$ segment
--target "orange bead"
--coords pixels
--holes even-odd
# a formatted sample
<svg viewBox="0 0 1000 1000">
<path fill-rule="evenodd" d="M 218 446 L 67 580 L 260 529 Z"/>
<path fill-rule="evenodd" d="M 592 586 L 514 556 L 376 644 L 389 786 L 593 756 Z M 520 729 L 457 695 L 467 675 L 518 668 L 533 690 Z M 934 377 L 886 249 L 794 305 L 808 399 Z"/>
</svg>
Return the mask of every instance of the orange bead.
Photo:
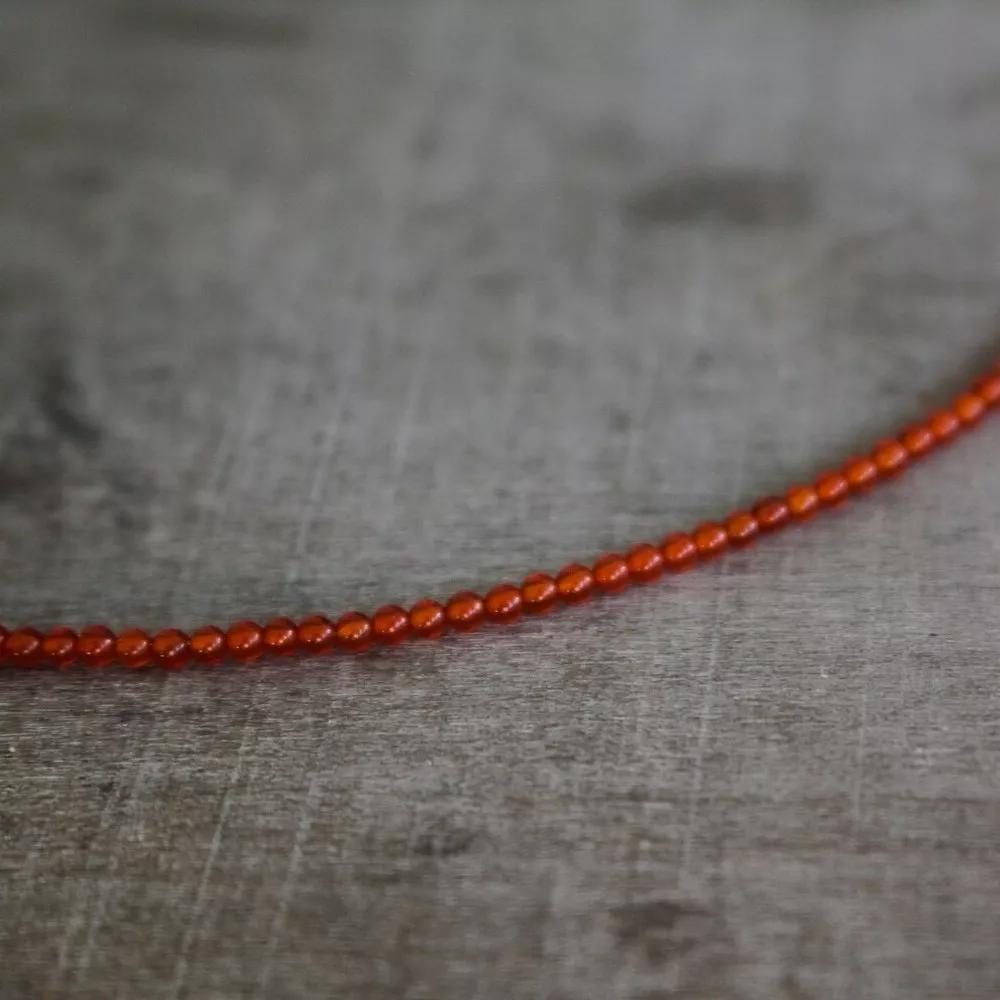
<svg viewBox="0 0 1000 1000">
<path fill-rule="evenodd" d="M 890 476 L 897 474 L 908 464 L 909 454 L 905 447 L 898 441 L 894 439 L 887 439 L 878 443 L 872 453 L 872 458 L 881 475 Z"/>
<path fill-rule="evenodd" d="M 749 512 L 741 511 L 733 514 L 727 519 L 725 527 L 730 544 L 736 547 L 744 547 L 750 544 L 757 538 L 760 529 L 756 518 Z"/>
<path fill-rule="evenodd" d="M 52 629 L 44 635 L 41 646 L 40 657 L 41 661 L 55 667 L 62 668 L 68 667 L 77 662 L 77 635 L 75 631 L 65 626 L 60 626 Z"/>
<path fill-rule="evenodd" d="M 296 652 L 298 647 L 298 632 L 295 623 L 287 617 L 280 617 L 271 620 L 264 627 L 262 633 L 262 641 L 264 653 L 268 655 L 279 656 L 289 656 Z"/>
<path fill-rule="evenodd" d="M 337 638 L 334 624 L 327 617 L 320 615 L 312 615 L 301 621 L 298 626 L 298 643 L 304 652 L 311 655 L 321 655 L 329 653 L 335 647 Z"/>
<path fill-rule="evenodd" d="M 189 647 L 194 660 L 200 663 L 211 664 L 217 664 L 224 659 L 226 651 L 226 637 L 222 630 L 214 626 L 209 625 L 198 629 L 190 636 Z"/>
<path fill-rule="evenodd" d="M 691 569 L 698 562 L 698 548 L 690 535 L 680 532 L 669 534 L 662 544 L 661 549 L 664 559 L 665 568 L 670 572 L 677 573 Z"/>
<path fill-rule="evenodd" d="M 567 566 L 560 570 L 556 577 L 556 587 L 560 598 L 567 603 L 572 604 L 583 603 L 592 597 L 594 585 L 594 579 L 591 571 L 581 564 L 575 563 Z"/>
<path fill-rule="evenodd" d="M 533 573 L 526 577 L 522 583 L 521 589 L 524 609 L 529 614 L 544 614 L 552 610 L 558 599 L 558 590 L 555 580 L 550 575 L 543 573 Z"/>
<path fill-rule="evenodd" d="M 713 522 L 706 522 L 695 529 L 691 535 L 699 555 L 703 559 L 713 558 L 720 555 L 727 549 L 729 542 L 726 530 L 721 526 Z"/>
<path fill-rule="evenodd" d="M 129 629 L 119 634 L 115 642 L 115 658 L 118 663 L 130 669 L 139 669 L 149 664 L 153 660 L 152 640 L 146 632 L 139 629 Z"/>
<path fill-rule="evenodd" d="M 191 657 L 191 649 L 189 637 L 183 632 L 177 629 L 169 628 L 157 633 L 152 640 L 152 647 L 153 661 L 161 667 L 168 669 L 180 669 L 188 663 Z"/>
<path fill-rule="evenodd" d="M 761 532 L 769 532 L 778 530 L 788 524 L 791 514 L 788 504 L 783 498 L 775 497 L 768 497 L 758 502 L 752 512 L 756 518 Z"/>
<path fill-rule="evenodd" d="M 3 644 L 2 657 L 4 661 L 12 666 L 36 666 L 40 661 L 41 653 L 42 637 L 37 630 L 27 627 L 12 630 L 6 637 Z"/>
<path fill-rule="evenodd" d="M 792 518 L 798 521 L 805 521 L 812 517 L 820 507 L 820 500 L 814 487 L 807 485 L 799 485 L 790 489 L 786 496 L 788 505 Z"/>
<path fill-rule="evenodd" d="M 409 616 L 403 608 L 395 605 L 389 605 L 378 609 L 372 616 L 372 628 L 374 637 L 377 642 L 388 645 L 402 643 L 409 635 L 411 630 Z"/>
<path fill-rule="evenodd" d="M 823 474 L 818 478 L 815 485 L 817 496 L 821 505 L 829 507 L 837 505 L 848 497 L 850 490 L 849 485 L 843 474 L 837 471 L 832 471 Z"/>
<path fill-rule="evenodd" d="M 86 666 L 93 668 L 104 668 L 115 661 L 115 635 L 104 625 L 91 625 L 81 630 L 77 643 L 77 654 L 81 662 Z"/>
<path fill-rule="evenodd" d="M 235 659 L 245 662 L 251 662 L 260 658 L 264 654 L 263 631 L 259 625 L 249 620 L 242 620 L 231 625 L 226 633 L 226 653 Z"/>
<path fill-rule="evenodd" d="M 485 614 L 485 608 L 482 598 L 476 593 L 466 590 L 455 594 L 447 602 L 445 608 L 445 615 L 449 625 L 457 631 L 464 632 L 473 631 L 482 624 Z"/>
<path fill-rule="evenodd" d="M 1000 404 L 1000 371 L 982 377 L 975 382 L 973 388 L 976 393 L 989 408 Z"/>
<path fill-rule="evenodd" d="M 664 557 L 660 549 L 648 543 L 642 543 L 632 548 L 627 555 L 627 563 L 630 576 L 636 582 L 642 584 L 648 584 L 658 579 L 663 573 L 665 569 Z"/>
<path fill-rule="evenodd" d="M 428 640 L 436 639 L 443 635 L 448 629 L 448 624 L 443 606 L 437 601 L 430 599 L 424 599 L 414 604 L 409 613 L 410 622 L 414 635 L 418 638 Z"/>
<path fill-rule="evenodd" d="M 501 583 L 490 590 L 484 599 L 484 607 L 486 615 L 489 620 L 498 624 L 510 624 L 521 618 L 523 611 L 523 599 L 519 588 L 509 583 Z"/>
<path fill-rule="evenodd" d="M 925 424 L 915 424 L 905 429 L 900 435 L 899 440 L 912 459 L 920 458 L 930 452 L 936 445 L 935 435 L 929 426 Z"/>
<path fill-rule="evenodd" d="M 858 493 L 870 490 L 879 479 L 879 468 L 872 459 L 866 456 L 858 456 L 848 461 L 844 467 L 843 473 L 852 492 Z"/>
<path fill-rule="evenodd" d="M 335 627 L 338 647 L 344 651 L 353 654 L 359 654 L 369 649 L 373 642 L 372 626 L 370 620 L 364 615 L 358 612 L 347 612 L 338 619 Z"/>
<path fill-rule="evenodd" d="M 949 410 L 938 410 L 929 417 L 928 424 L 930 429 L 938 443 L 944 443 L 952 439 L 961 428 L 961 423 L 958 417 Z"/>
<path fill-rule="evenodd" d="M 981 420 L 986 410 L 986 403 L 977 393 L 966 393 L 959 395 L 952 404 L 952 410 L 964 426 L 968 427 L 973 426 Z"/>
<path fill-rule="evenodd" d="M 595 586 L 604 593 L 614 593 L 619 592 L 628 587 L 631 581 L 628 563 L 624 557 L 617 553 L 610 553 L 602 556 L 596 561 L 592 570 Z"/>
</svg>

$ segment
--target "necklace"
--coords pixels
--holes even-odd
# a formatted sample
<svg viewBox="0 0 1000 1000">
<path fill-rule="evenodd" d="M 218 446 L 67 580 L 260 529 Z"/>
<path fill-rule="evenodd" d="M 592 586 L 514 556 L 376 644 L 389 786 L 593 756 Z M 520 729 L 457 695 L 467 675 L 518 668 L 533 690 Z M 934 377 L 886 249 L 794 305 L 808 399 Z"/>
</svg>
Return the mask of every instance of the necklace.
<svg viewBox="0 0 1000 1000">
<path fill-rule="evenodd" d="M 589 600 L 596 594 L 613 594 L 635 584 L 650 584 L 665 573 L 679 573 L 797 522 L 803 522 L 902 472 L 906 466 L 976 425 L 990 409 L 1000 410 L 1000 370 L 999 366 L 977 380 L 950 404 L 892 437 L 880 440 L 869 454 L 852 457 L 840 468 L 821 473 L 812 484 L 795 485 L 782 496 L 768 497 L 717 522 L 704 522 L 689 532 L 672 533 L 659 545 L 640 543 L 624 554 L 601 555 L 591 566 L 573 562 L 553 575 L 536 571 L 519 584 L 500 583 L 483 596 L 466 589 L 444 602 L 420 600 L 408 611 L 397 605 L 384 606 L 369 616 L 352 611 L 335 620 L 316 614 L 299 622 L 279 617 L 262 626 L 244 619 L 225 629 L 205 625 L 189 635 L 173 627 L 151 634 L 138 628 L 115 633 L 101 624 L 77 631 L 59 626 L 44 632 L 29 626 L 9 631 L 0 625 L 0 664 L 12 667 L 104 667 L 115 663 L 134 669 L 155 666 L 176 670 L 190 663 L 217 664 L 227 659 L 249 662 L 264 656 L 314 655 L 337 652 L 358 654 L 378 645 L 394 645 L 409 639 L 437 639 L 449 632 L 471 632 L 483 624 L 508 625 L 527 615 L 539 615 Z"/>
</svg>

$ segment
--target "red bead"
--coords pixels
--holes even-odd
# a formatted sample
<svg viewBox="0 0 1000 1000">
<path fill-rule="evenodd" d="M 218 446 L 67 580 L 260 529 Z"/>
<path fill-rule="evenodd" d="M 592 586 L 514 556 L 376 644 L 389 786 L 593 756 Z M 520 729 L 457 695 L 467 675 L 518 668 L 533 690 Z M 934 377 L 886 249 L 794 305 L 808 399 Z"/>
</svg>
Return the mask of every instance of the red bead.
<svg viewBox="0 0 1000 1000">
<path fill-rule="evenodd" d="M 159 632 L 152 638 L 152 647 L 153 661 L 161 667 L 168 669 L 180 669 L 188 663 L 191 657 L 191 649 L 189 637 L 183 632 L 177 629 L 169 628 Z"/>
<path fill-rule="evenodd" d="M 725 526 L 729 542 L 736 547 L 743 547 L 752 543 L 756 538 L 759 532 L 759 525 L 755 517 L 749 512 L 742 511 L 732 514 L 727 520 Z"/>
<path fill-rule="evenodd" d="M 287 617 L 280 617 L 271 620 L 264 627 L 262 631 L 262 640 L 263 650 L 266 655 L 279 656 L 289 656 L 297 651 L 298 643 L 298 632 L 295 623 Z"/>
<path fill-rule="evenodd" d="M 509 583 L 501 583 L 490 590 L 484 600 L 484 607 L 486 615 L 489 620 L 498 624 L 510 624 L 521 618 L 523 611 L 523 599 L 519 588 Z"/>
<path fill-rule="evenodd" d="M 411 630 L 409 616 L 403 608 L 395 605 L 389 605 L 379 609 L 372 615 L 372 629 L 376 641 L 383 644 L 390 645 L 397 644 L 404 641 L 409 635 Z"/>
<path fill-rule="evenodd" d="M 226 637 L 224 632 L 216 626 L 209 625 L 198 629 L 191 636 L 189 640 L 189 647 L 194 660 L 200 663 L 209 664 L 218 664 L 224 659 L 226 652 Z"/>
<path fill-rule="evenodd" d="M 76 663 L 78 659 L 77 648 L 77 635 L 74 630 L 64 626 L 60 626 L 52 629 L 43 636 L 40 654 L 41 661 L 55 667 L 62 668 L 68 667 Z"/>
<path fill-rule="evenodd" d="M 627 556 L 627 562 L 630 576 L 636 582 L 642 584 L 648 584 L 658 579 L 664 573 L 665 567 L 663 555 L 659 548 L 651 544 L 641 543 L 630 550 Z"/>
<path fill-rule="evenodd" d="M 938 443 L 945 443 L 954 437 L 961 428 L 961 423 L 958 417 L 949 410 L 938 410 L 930 416 L 928 423 L 929 427 Z"/>
<path fill-rule="evenodd" d="M 631 581 L 628 563 L 624 557 L 616 553 L 610 553 L 602 556 L 596 561 L 592 570 L 595 586 L 604 593 L 616 593 L 628 587 Z"/>
<path fill-rule="evenodd" d="M 690 535 L 680 532 L 669 534 L 661 546 L 665 567 L 669 572 L 678 573 L 691 569 L 698 562 L 698 548 Z"/>
<path fill-rule="evenodd" d="M 340 649 L 351 654 L 359 654 L 369 649 L 373 642 L 372 626 L 368 618 L 363 614 L 356 612 L 347 612 L 336 623 L 337 644 Z"/>
<path fill-rule="evenodd" d="M 81 662 L 86 666 L 93 668 L 104 668 L 115 661 L 115 637 L 111 630 L 102 625 L 91 625 L 81 630 L 77 643 L 77 654 Z"/>
<path fill-rule="evenodd" d="M 466 632 L 474 630 L 482 623 L 485 615 L 484 603 L 479 595 L 471 591 L 466 590 L 453 595 L 448 601 L 445 607 L 445 613 L 447 620 L 451 627 L 460 632 Z"/>
<path fill-rule="evenodd" d="M 879 479 L 879 468 L 873 460 L 866 456 L 858 456 L 848 461 L 842 470 L 852 492 L 858 493 L 870 490 Z"/>
<path fill-rule="evenodd" d="M 583 603 L 592 597 L 594 585 L 593 573 L 588 568 L 577 563 L 566 566 L 556 575 L 556 587 L 560 598 L 567 603 L 572 604 Z"/>
<path fill-rule="evenodd" d="M 300 622 L 298 628 L 298 642 L 304 652 L 313 655 L 321 655 L 329 653 L 335 647 L 337 639 L 335 626 L 329 619 L 321 615 L 312 615 Z"/>
<path fill-rule="evenodd" d="M 833 471 L 822 474 L 815 483 L 816 494 L 820 503 L 825 506 L 834 506 L 842 502 L 849 495 L 850 489 L 847 480 L 840 472 Z"/>
<path fill-rule="evenodd" d="M 798 521 L 805 521 L 812 517 L 820 507 L 819 497 L 814 487 L 807 485 L 798 485 L 789 490 L 786 497 L 791 516 Z"/>
<path fill-rule="evenodd" d="M 119 634 L 115 642 L 115 660 L 122 665 L 131 669 L 139 669 L 149 664 L 153 658 L 152 640 L 146 632 L 139 629 L 129 629 Z"/>
<path fill-rule="evenodd" d="M 691 536 L 701 559 L 709 559 L 720 555 L 727 549 L 729 542 L 726 530 L 721 526 L 713 522 L 706 522 L 695 529 Z"/>
<path fill-rule="evenodd" d="M 989 408 L 1000 404 L 1000 371 L 982 377 L 975 382 L 973 388 L 976 393 Z"/>
<path fill-rule="evenodd" d="M 521 589 L 524 609 L 528 614 L 544 614 L 552 610 L 558 599 L 558 589 L 552 576 L 544 573 L 533 573 L 526 577 L 522 583 Z"/>
<path fill-rule="evenodd" d="M 42 637 L 37 630 L 27 627 L 23 627 L 11 631 L 4 640 L 2 652 L 3 660 L 12 666 L 35 666 L 40 662 Z"/>
<path fill-rule="evenodd" d="M 235 659 L 245 662 L 251 662 L 260 658 L 264 651 L 263 630 L 255 622 L 248 620 L 242 620 L 231 625 L 226 633 L 226 653 Z"/>
<path fill-rule="evenodd" d="M 775 497 L 768 497 L 758 502 L 753 511 L 761 531 L 766 532 L 776 531 L 783 527 L 789 522 L 791 514 L 788 504 L 783 498 Z"/>
<path fill-rule="evenodd" d="M 973 426 L 981 420 L 986 410 L 986 404 L 978 394 L 966 392 L 960 395 L 955 399 L 952 405 L 952 410 L 964 426 L 968 427 Z"/>
<path fill-rule="evenodd" d="M 894 439 L 887 439 L 877 444 L 872 454 L 872 458 L 881 475 L 890 476 L 897 474 L 908 464 L 909 454 L 905 447 L 898 441 Z"/>
<path fill-rule="evenodd" d="M 901 433 L 899 438 L 900 442 L 906 449 L 911 459 L 922 457 L 931 451 L 937 443 L 933 432 L 927 424 L 916 424 L 907 428 Z"/>
<path fill-rule="evenodd" d="M 437 601 L 430 599 L 424 599 L 414 604 L 410 611 L 409 616 L 413 634 L 418 638 L 428 640 L 436 639 L 442 636 L 448 629 L 448 624 L 443 606 Z"/>
</svg>

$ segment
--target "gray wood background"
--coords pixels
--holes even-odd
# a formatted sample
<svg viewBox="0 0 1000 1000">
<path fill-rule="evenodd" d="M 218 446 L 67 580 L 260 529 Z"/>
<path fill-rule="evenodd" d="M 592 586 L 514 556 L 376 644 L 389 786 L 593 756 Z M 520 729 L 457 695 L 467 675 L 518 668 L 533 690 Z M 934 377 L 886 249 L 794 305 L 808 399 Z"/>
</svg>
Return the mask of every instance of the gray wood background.
<svg viewBox="0 0 1000 1000">
<path fill-rule="evenodd" d="M 0 564 L 4 621 L 194 625 L 235 616 L 336 611 L 474 586 L 665 533 L 813 472 L 947 396 L 1000 348 L 1000 4 L 986 0 L 815 2 L 784 0 L 253 0 L 0 0 Z M 0 674 L 0 993 L 3 997 L 558 1000 L 994 998 L 1000 994 L 1000 422 L 863 503 L 691 576 L 519 629 L 345 662 L 316 662 L 176 675 Z"/>
</svg>

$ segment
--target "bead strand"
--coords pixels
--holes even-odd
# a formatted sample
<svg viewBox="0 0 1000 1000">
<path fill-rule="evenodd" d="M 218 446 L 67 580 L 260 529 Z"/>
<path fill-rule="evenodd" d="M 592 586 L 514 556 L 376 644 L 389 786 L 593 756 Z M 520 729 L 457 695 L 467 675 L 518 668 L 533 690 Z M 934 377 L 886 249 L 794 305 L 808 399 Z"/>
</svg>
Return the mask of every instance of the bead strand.
<svg viewBox="0 0 1000 1000">
<path fill-rule="evenodd" d="M 518 584 L 499 583 L 483 596 L 465 589 L 442 603 L 426 598 L 407 610 L 397 605 L 382 606 L 370 617 L 352 610 L 334 621 L 317 614 L 298 621 L 277 617 L 262 626 L 250 620 L 237 621 L 224 630 L 210 624 L 188 634 L 171 627 L 153 634 L 135 628 L 116 634 L 104 625 L 89 625 L 78 632 L 61 625 L 44 632 L 29 626 L 8 630 L 0 624 L 0 666 L 65 668 L 79 665 L 99 669 L 115 663 L 136 670 L 154 666 L 176 670 L 193 663 L 213 666 L 229 659 L 250 664 L 265 656 L 360 654 L 376 646 L 392 646 L 405 641 L 438 639 L 449 632 L 471 632 L 485 623 L 507 626 L 527 615 L 543 615 L 561 607 L 586 602 L 597 594 L 616 594 L 633 585 L 649 585 L 665 573 L 676 574 L 718 557 L 730 548 L 740 548 L 869 491 L 980 422 L 986 412 L 1000 410 L 1000 367 L 979 378 L 948 406 L 878 442 L 869 454 L 853 456 L 841 467 L 823 472 L 811 483 L 794 485 L 782 496 L 769 496 L 716 522 L 706 521 L 689 532 L 670 533 L 660 544 L 640 543 L 625 553 L 602 554 L 591 566 L 573 562 L 553 575 L 535 572 Z"/>
</svg>

